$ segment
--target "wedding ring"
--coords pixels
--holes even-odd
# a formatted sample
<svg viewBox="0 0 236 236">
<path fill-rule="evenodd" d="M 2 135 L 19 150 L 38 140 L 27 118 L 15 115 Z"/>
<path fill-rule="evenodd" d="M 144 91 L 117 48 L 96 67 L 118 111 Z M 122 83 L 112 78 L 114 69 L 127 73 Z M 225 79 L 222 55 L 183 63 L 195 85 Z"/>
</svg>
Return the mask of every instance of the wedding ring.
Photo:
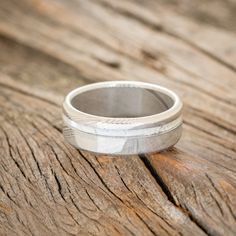
<svg viewBox="0 0 236 236">
<path fill-rule="evenodd" d="M 182 103 L 178 96 L 172 91 L 163 87 L 154 84 L 132 81 L 111 81 L 109 82 L 102 82 L 86 85 L 78 88 L 72 91 L 67 95 L 63 104 L 63 118 L 64 122 L 63 133 L 66 140 L 76 148 L 93 152 L 99 154 L 122 155 L 149 153 L 160 151 L 168 148 L 176 144 L 181 135 L 182 129 Z"/>
</svg>

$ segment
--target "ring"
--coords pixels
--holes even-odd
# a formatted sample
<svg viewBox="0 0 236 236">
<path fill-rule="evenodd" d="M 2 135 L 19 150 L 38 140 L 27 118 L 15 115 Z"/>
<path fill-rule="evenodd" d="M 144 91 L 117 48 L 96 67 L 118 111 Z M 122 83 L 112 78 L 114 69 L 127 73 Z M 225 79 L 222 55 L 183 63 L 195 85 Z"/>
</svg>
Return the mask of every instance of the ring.
<svg viewBox="0 0 236 236">
<path fill-rule="evenodd" d="M 123 155 L 150 153 L 161 151 L 170 147 L 177 143 L 182 133 L 182 103 L 179 97 L 172 91 L 163 87 L 154 84 L 134 81 L 111 81 L 109 82 L 102 82 L 86 85 L 78 88 L 70 92 L 66 97 L 63 104 L 63 118 L 64 122 L 63 133 L 66 140 L 76 148 L 100 154 Z"/>
</svg>

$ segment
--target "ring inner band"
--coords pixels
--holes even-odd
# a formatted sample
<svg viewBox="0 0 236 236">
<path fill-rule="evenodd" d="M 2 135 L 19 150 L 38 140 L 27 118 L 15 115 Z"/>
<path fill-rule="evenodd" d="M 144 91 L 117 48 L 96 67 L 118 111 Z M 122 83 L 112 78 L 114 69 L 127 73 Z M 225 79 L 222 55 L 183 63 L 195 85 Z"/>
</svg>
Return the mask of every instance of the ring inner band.
<svg viewBox="0 0 236 236">
<path fill-rule="evenodd" d="M 163 112 L 171 108 L 175 104 L 172 98 L 166 94 L 156 90 L 152 90 L 144 88 L 130 87 L 108 87 L 106 88 L 101 88 L 87 91 L 76 95 L 71 101 L 72 106 L 78 110 L 92 115 L 107 117 L 118 118 L 134 118 L 148 116 L 158 114 Z"/>
</svg>

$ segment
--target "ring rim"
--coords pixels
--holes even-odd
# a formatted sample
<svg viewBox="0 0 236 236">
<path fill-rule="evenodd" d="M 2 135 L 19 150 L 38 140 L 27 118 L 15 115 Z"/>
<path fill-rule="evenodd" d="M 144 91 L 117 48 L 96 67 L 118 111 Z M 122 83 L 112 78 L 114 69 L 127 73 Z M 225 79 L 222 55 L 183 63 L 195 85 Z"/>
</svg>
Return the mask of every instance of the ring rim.
<svg viewBox="0 0 236 236">
<path fill-rule="evenodd" d="M 85 118 L 92 119 L 110 123 L 111 120 L 114 126 L 117 122 L 119 125 L 121 121 L 123 125 L 133 123 L 141 124 L 139 123 L 148 124 L 153 123 L 155 120 L 155 123 L 161 123 L 168 120 L 177 115 L 181 112 L 183 104 L 177 94 L 170 90 L 164 87 L 155 84 L 137 81 L 107 81 L 103 82 L 99 82 L 86 85 L 82 86 L 71 91 L 66 97 L 64 103 L 64 109 L 67 105 L 67 110 L 73 111 L 74 115 L 82 116 Z M 169 108 L 163 112 L 151 115 L 138 117 L 132 117 L 128 118 L 124 117 L 109 117 L 93 115 L 88 113 L 83 112 L 74 107 L 71 103 L 72 99 L 78 95 L 84 92 L 90 91 L 101 88 L 109 88 L 111 87 L 134 87 L 144 89 L 151 89 L 151 90 L 163 93 L 168 96 L 173 100 L 174 104 Z"/>
</svg>

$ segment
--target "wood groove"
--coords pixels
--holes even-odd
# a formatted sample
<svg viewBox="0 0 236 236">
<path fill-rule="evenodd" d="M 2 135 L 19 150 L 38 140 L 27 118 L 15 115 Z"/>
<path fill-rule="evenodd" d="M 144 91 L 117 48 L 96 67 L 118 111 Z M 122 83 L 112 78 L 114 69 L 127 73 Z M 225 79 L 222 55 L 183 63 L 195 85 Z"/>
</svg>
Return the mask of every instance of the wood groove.
<svg viewBox="0 0 236 236">
<path fill-rule="evenodd" d="M 169 201 L 173 203 L 176 206 L 178 206 L 172 195 L 170 189 L 169 191 L 168 187 L 163 180 L 158 174 L 156 170 L 152 166 L 149 160 L 147 159 L 145 155 L 139 155 L 140 158 L 143 162 L 146 167 L 150 172 L 151 174 L 154 178 L 158 184 L 159 185 L 160 185 L 163 191 L 167 197 Z"/>
<path fill-rule="evenodd" d="M 180 209 L 186 214 L 186 210 L 182 208 L 181 204 L 178 204 L 172 195 L 172 194 L 168 187 L 163 180 L 158 174 L 156 170 L 152 165 L 148 158 L 144 155 L 139 155 L 139 156 L 148 170 L 149 170 L 151 174 L 154 178 L 158 184 L 159 185 L 160 185 L 163 191 L 166 195 L 169 201 L 174 204 L 174 205 Z M 197 220 L 189 211 L 188 213 L 188 217 L 204 232 L 208 235 L 212 236 L 214 234 L 209 234 L 209 232 L 207 232 L 207 230 L 202 224 L 198 222 L 198 218 Z"/>
</svg>

